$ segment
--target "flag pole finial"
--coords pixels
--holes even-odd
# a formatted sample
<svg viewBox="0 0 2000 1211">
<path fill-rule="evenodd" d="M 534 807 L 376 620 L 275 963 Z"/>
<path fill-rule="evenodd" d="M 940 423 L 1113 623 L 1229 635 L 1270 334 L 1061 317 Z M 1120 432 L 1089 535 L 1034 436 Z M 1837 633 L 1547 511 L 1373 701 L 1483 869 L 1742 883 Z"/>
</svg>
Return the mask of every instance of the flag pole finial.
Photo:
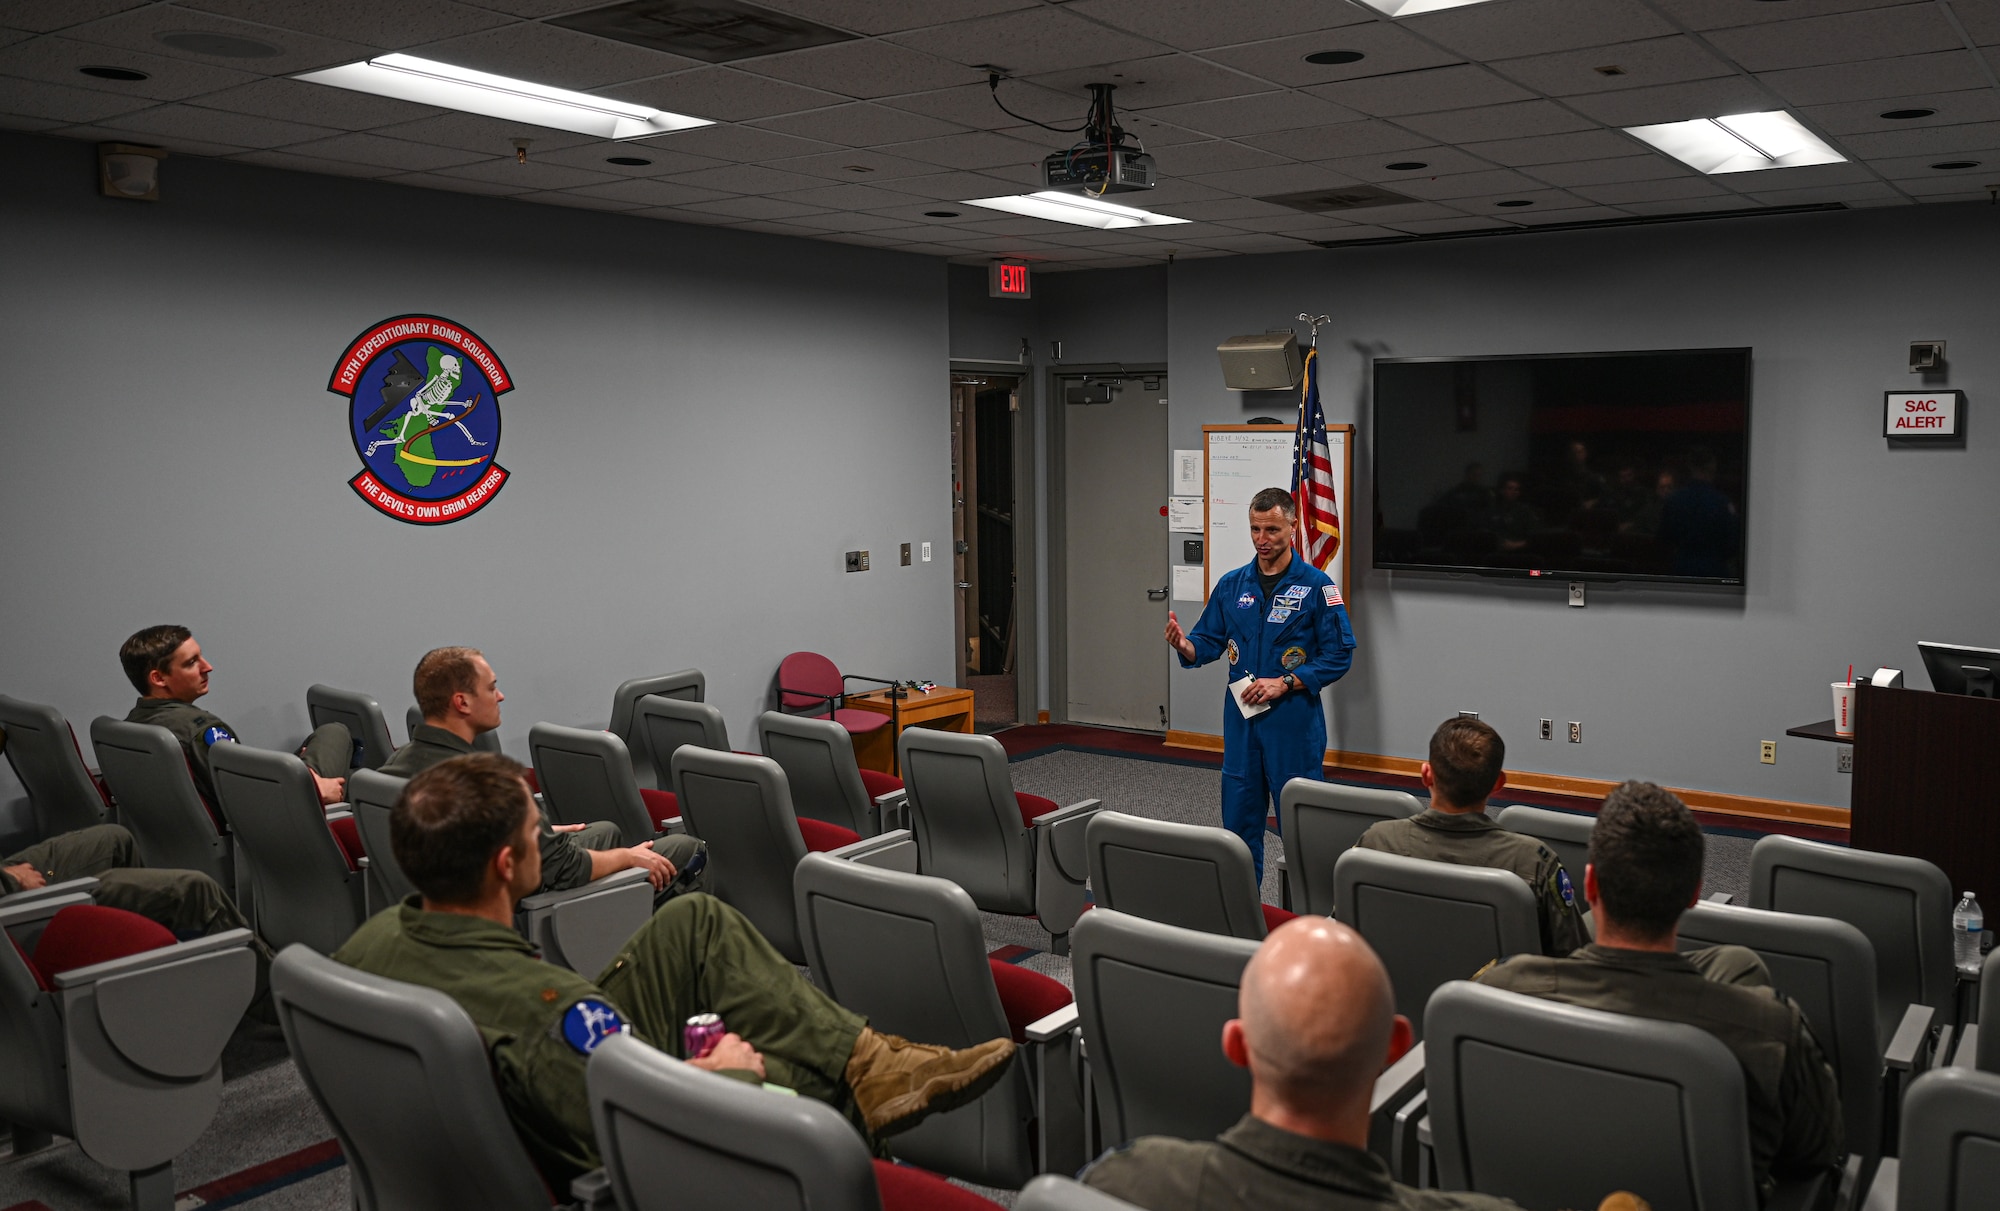
<svg viewBox="0 0 2000 1211">
<path fill-rule="evenodd" d="M 1327 315 L 1317 315 L 1303 312 L 1298 315 L 1297 320 L 1308 322 L 1311 327 L 1310 347 L 1316 349 L 1318 328 L 1324 324 L 1330 324 L 1332 319 Z"/>
</svg>

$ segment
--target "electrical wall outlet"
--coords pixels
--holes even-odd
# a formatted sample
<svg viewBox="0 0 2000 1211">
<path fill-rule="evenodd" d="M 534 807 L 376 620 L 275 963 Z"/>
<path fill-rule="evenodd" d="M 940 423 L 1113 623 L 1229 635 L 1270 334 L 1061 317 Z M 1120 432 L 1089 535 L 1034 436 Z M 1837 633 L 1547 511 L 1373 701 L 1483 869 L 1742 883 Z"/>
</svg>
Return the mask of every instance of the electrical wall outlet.
<svg viewBox="0 0 2000 1211">
<path fill-rule="evenodd" d="M 1852 746 L 1841 745 L 1836 747 L 1836 772 L 1843 774 L 1852 774 L 1854 767 L 1854 755 Z"/>
<path fill-rule="evenodd" d="M 1580 721 L 1569 721 L 1568 726 L 1568 739 L 1570 743 L 1582 743 L 1582 725 Z"/>
<path fill-rule="evenodd" d="M 1469 719 L 1476 720 L 1480 718 L 1479 713 L 1476 711 L 1461 710 L 1457 712 L 1457 717 L 1461 719 Z"/>
<path fill-rule="evenodd" d="M 1764 740 L 1759 743 L 1759 761 L 1764 764 L 1774 765 L 1776 760 L 1776 742 L 1771 740 Z"/>
<path fill-rule="evenodd" d="M 928 562 L 932 561 L 932 544 L 924 541 L 921 545 L 921 561 Z"/>
<path fill-rule="evenodd" d="M 1553 736 L 1553 720 L 1545 718 L 1539 721 L 1539 738 L 1545 741 L 1552 740 Z"/>
<path fill-rule="evenodd" d="M 900 561 L 902 566 L 909 566 L 912 562 L 912 545 L 906 542 L 901 544 L 900 549 Z"/>
<path fill-rule="evenodd" d="M 1575 608 L 1584 608 L 1586 603 L 1584 582 L 1571 581 L 1568 588 L 1568 605 Z"/>
<path fill-rule="evenodd" d="M 863 550 L 845 552 L 845 571 L 850 572 L 864 572 L 869 570 L 869 553 Z"/>
</svg>

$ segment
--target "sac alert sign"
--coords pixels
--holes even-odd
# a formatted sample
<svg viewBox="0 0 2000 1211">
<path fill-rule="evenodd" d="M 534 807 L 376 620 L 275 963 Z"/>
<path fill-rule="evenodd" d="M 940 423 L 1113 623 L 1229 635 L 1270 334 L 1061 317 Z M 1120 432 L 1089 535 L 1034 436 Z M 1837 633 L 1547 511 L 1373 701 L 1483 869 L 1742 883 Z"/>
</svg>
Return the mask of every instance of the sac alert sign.
<svg viewBox="0 0 2000 1211">
<path fill-rule="evenodd" d="M 1890 392 L 1885 395 L 1884 436 L 1890 439 L 1906 441 L 1923 440 L 1957 442 L 1961 437 L 1962 393 L 1954 390 L 1915 393 L 1905 392 Z"/>
</svg>

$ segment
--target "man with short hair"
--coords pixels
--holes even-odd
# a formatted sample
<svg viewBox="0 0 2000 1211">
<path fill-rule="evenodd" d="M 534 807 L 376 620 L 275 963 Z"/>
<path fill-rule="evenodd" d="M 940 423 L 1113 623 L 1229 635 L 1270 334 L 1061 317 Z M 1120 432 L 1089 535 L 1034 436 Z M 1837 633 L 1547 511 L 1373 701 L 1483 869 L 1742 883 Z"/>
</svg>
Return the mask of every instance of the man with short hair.
<svg viewBox="0 0 2000 1211">
<path fill-rule="evenodd" d="M 585 1090 L 586 1062 L 602 1038 L 625 1031 L 694 1065 L 753 1081 L 765 1080 L 840 1108 L 874 1142 L 909 1129 L 925 1118 L 967 1104 L 999 1080 L 1014 1056 L 1013 1040 L 1002 1037 L 959 1052 L 879 1033 L 814 987 L 734 909 L 703 893 L 678 896 L 656 911 L 594 982 L 543 960 L 513 928 L 514 905 L 543 884 L 536 838 L 540 820 L 517 764 L 497 754 L 479 753 L 448 760 L 413 778 L 391 813 L 391 836 L 397 862 L 421 894 L 372 917 L 333 955 L 336 960 L 374 974 L 439 990 L 453 998 L 482 1030 L 509 1119 L 553 1190 L 600 1163 Z M 701 1012 L 718 1014 L 730 1032 L 705 1056 L 684 1057 L 683 1024 Z"/>
<path fill-rule="evenodd" d="M 380 773 L 408 779 L 450 758 L 473 753 L 476 737 L 500 727 L 503 694 L 488 660 L 476 648 L 453 646 L 431 650 L 420 659 L 413 674 L 413 692 L 424 722 L 412 731 L 411 740 L 380 767 Z M 570 890 L 624 869 L 645 868 L 657 893 L 700 890 L 699 857 L 705 845 L 691 836 L 677 834 L 625 848 L 619 827 L 613 822 L 553 826 L 545 818 L 538 833 L 543 879 L 542 891 Z"/>
<path fill-rule="evenodd" d="M 1226 657 L 1232 700 L 1224 703 L 1223 825 L 1247 843 L 1261 887 L 1266 823 L 1274 799 L 1291 778 L 1322 779 L 1327 736 L 1320 692 L 1347 672 L 1355 644 L 1340 590 L 1330 577 L 1293 552 L 1298 510 L 1290 492 L 1274 487 L 1258 491 L 1249 505 L 1250 532 L 1257 555 L 1251 562 L 1220 576 L 1194 629 L 1185 634 L 1171 609 L 1164 636 L 1187 669 Z M 1250 678 L 1237 705 L 1233 685 Z"/>
<path fill-rule="evenodd" d="M 1374 823 L 1356 842 L 1357 847 L 1433 861 L 1506 870 L 1520 877 L 1536 895 L 1542 950 L 1548 955 L 1566 955 L 1591 940 L 1578 908 L 1573 883 L 1556 854 L 1540 840 L 1502 827 L 1485 814 L 1486 800 L 1505 786 L 1505 744 L 1493 727 L 1477 719 L 1452 718 L 1434 731 L 1420 777 L 1431 794 L 1430 807 L 1415 817 Z"/>
<path fill-rule="evenodd" d="M 1150 1211 L 1367 1211 L 1383 1207 L 1406 1211 L 1490 1211 L 1515 1204 L 1485 1195 L 1412 1189 L 1395 1183 L 1386 1164 L 1367 1151 L 1372 1087 L 1377 1075 L 1412 1047 L 1409 1019 L 1397 1014 L 1387 971 L 1358 932 L 1324 917 L 1304 917 L 1286 923 L 1270 934 L 1242 972 L 1238 1015 L 1223 1027 L 1221 1046 L 1229 1061 L 1249 1069 L 1252 1082 L 1250 1113 L 1211 1142 L 1146 1136 L 1099 1159 L 1082 1174 L 1083 1182 Z"/>
<path fill-rule="evenodd" d="M 1768 1198 L 1778 1177 L 1805 1177 L 1834 1165 L 1843 1151 L 1843 1123 L 1836 1079 L 1798 1006 L 1769 987 L 1768 973 L 1753 953 L 1741 947 L 1714 947 L 1697 961 L 1677 951 L 1678 918 L 1700 898 L 1705 843 L 1699 825 L 1678 797 L 1650 782 L 1627 781 L 1606 797 L 1593 832 L 1583 886 L 1597 926 L 1597 940 L 1565 958 L 1516 955 L 1477 975 L 1480 982 L 1508 990 L 1594 1009 L 1696 1025 L 1727 1045 L 1743 1068 L 1754 1169 L 1761 1197 Z"/>
</svg>

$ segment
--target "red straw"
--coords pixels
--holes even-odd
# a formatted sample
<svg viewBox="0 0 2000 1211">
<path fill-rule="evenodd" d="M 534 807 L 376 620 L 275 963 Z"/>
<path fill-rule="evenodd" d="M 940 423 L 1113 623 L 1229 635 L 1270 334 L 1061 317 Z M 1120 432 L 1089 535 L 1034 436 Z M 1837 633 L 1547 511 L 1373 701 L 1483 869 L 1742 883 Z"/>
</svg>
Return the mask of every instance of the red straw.
<svg viewBox="0 0 2000 1211">
<path fill-rule="evenodd" d="M 1853 684 L 1852 666 L 1851 662 L 1847 670 L 1846 684 L 1850 686 Z"/>
</svg>

